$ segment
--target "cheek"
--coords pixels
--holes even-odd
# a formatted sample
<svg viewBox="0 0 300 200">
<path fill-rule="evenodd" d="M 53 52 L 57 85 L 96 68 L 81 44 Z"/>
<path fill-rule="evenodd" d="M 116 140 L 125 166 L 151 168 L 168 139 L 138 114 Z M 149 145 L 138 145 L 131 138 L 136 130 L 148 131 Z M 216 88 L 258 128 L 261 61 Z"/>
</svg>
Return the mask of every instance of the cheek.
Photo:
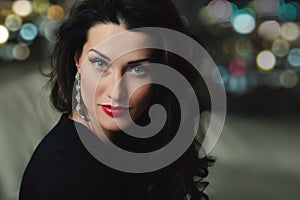
<svg viewBox="0 0 300 200">
<path fill-rule="evenodd" d="M 153 92 L 152 86 L 148 85 L 140 88 L 135 92 L 134 93 L 130 99 L 130 105 L 133 107 L 141 109 L 145 109 L 149 104 L 152 98 L 152 94 Z M 145 110 L 140 110 L 140 112 L 143 112 Z"/>
<path fill-rule="evenodd" d="M 81 92 L 83 100 L 86 105 L 87 108 L 90 108 L 90 106 L 94 105 L 95 93 L 97 87 L 98 81 L 98 77 L 92 70 L 83 68 L 81 71 Z"/>
</svg>

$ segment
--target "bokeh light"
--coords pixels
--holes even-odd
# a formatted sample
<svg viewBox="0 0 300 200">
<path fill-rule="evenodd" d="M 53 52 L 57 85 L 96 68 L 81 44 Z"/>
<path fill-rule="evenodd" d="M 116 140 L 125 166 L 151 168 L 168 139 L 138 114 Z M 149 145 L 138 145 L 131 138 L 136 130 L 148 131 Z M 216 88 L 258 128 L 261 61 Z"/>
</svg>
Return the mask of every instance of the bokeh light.
<svg viewBox="0 0 300 200">
<path fill-rule="evenodd" d="M 253 46 L 251 41 L 247 38 L 242 38 L 237 40 L 235 46 L 235 50 L 239 55 L 244 56 L 248 56 L 253 50 Z"/>
<path fill-rule="evenodd" d="M 229 80 L 227 85 L 226 83 L 227 89 L 230 93 L 231 92 L 241 94 L 245 93 L 247 90 L 247 78 L 245 77 L 240 77 L 230 76 L 230 79 Z"/>
<path fill-rule="evenodd" d="M 208 13 L 211 17 L 216 19 L 220 21 L 229 21 L 230 18 L 233 12 L 233 8 L 231 3 L 226 0 L 214 0 L 210 2 L 207 7 Z"/>
<path fill-rule="evenodd" d="M 269 50 L 265 50 L 263 51 L 262 51 L 257 55 L 256 62 L 259 69 L 263 71 L 269 71 L 273 69 L 275 67 L 276 61 L 275 55 L 270 51 Z"/>
<path fill-rule="evenodd" d="M 252 32 L 255 29 L 256 25 L 255 17 L 250 13 L 245 10 L 239 10 L 235 12 L 234 12 L 232 16 L 231 21 L 233 27 L 235 31 L 241 34 L 248 34 Z"/>
<path fill-rule="evenodd" d="M 30 53 L 30 49 L 25 45 L 21 44 L 18 44 L 14 46 L 12 50 L 12 53 L 15 59 L 20 60 L 25 60 L 29 57 Z"/>
<path fill-rule="evenodd" d="M 48 0 L 33 0 L 33 7 L 36 12 L 42 14 L 46 13 L 48 9 L 50 6 L 50 4 Z"/>
<path fill-rule="evenodd" d="M 258 29 L 258 34 L 263 38 L 267 40 L 271 40 L 272 41 L 276 39 L 280 36 L 281 32 L 281 28 L 279 23 L 277 21 L 273 20 L 268 20 L 270 21 L 265 21 L 262 23 L 260 25 Z"/>
<path fill-rule="evenodd" d="M 217 22 L 215 18 L 211 17 L 208 13 L 207 7 L 205 6 L 206 7 L 201 7 L 198 12 L 198 18 L 199 22 L 200 22 L 205 25 L 209 25 L 214 24 Z"/>
<path fill-rule="evenodd" d="M 226 68 L 222 66 L 219 66 L 212 71 L 212 75 L 211 76 L 213 80 L 217 83 L 224 84 L 222 83 L 226 84 L 228 82 L 230 75 L 229 77 L 229 73 L 227 69 L 228 68 Z M 220 76 L 221 74 L 221 78 Z"/>
<path fill-rule="evenodd" d="M 300 18 L 300 4 L 298 0 L 298 2 L 294 1 L 292 1 L 288 3 L 291 4 L 295 7 L 297 11 L 297 15 L 296 20 L 299 20 Z"/>
<path fill-rule="evenodd" d="M 9 32 L 5 26 L 1 25 L 0 26 L 0 44 L 2 44 L 6 42 L 8 40 L 9 36 Z"/>
<path fill-rule="evenodd" d="M 296 19 L 297 17 L 297 9 L 293 4 L 289 3 L 287 4 L 282 4 L 279 9 L 277 14 L 280 20 L 283 21 L 292 21 Z"/>
<path fill-rule="evenodd" d="M 294 67 L 300 67 L 300 48 L 295 48 L 293 49 L 289 52 L 288 59 L 287 59 L 289 64 Z"/>
<path fill-rule="evenodd" d="M 14 57 L 12 52 L 13 48 L 15 45 L 15 43 L 7 43 L 5 46 L 1 47 L 0 52 L 0 56 L 1 60 L 7 61 L 11 61 L 14 60 Z"/>
<path fill-rule="evenodd" d="M 247 67 L 247 65 L 245 61 L 241 59 L 232 59 L 230 62 L 229 66 L 229 70 L 231 75 L 237 77 L 241 77 L 245 76 Z"/>
<path fill-rule="evenodd" d="M 15 31 L 19 30 L 21 28 L 22 24 L 22 18 L 16 15 L 12 14 L 11 14 L 7 16 L 5 20 L 5 25 L 8 29 L 9 30 L 14 32 Z"/>
<path fill-rule="evenodd" d="M 282 24 L 281 29 L 281 36 L 285 39 L 289 41 L 294 41 L 298 39 L 300 34 L 299 26 L 295 23 L 293 22 L 290 22 Z"/>
<path fill-rule="evenodd" d="M 263 15 L 274 15 L 278 10 L 280 6 L 280 4 L 279 0 L 254 0 L 254 7 L 257 12 Z"/>
<path fill-rule="evenodd" d="M 51 20 L 57 22 L 61 20 L 62 18 L 63 20 L 64 14 L 64 10 L 61 6 L 57 5 L 53 5 L 51 6 L 50 6 L 47 12 L 47 17 Z"/>
<path fill-rule="evenodd" d="M 218 0 L 213 0 L 209 2 L 206 8 L 207 10 L 208 15 L 212 18 L 216 18 L 215 15 L 215 6 L 218 2 L 222 2 L 223 3 L 222 1 Z"/>
<path fill-rule="evenodd" d="M 23 25 L 20 31 L 20 34 L 21 38 L 27 41 L 31 41 L 35 39 L 38 34 L 38 30 L 35 24 L 29 23 L 27 23 Z"/>
<path fill-rule="evenodd" d="M 54 33 L 60 22 L 64 17 L 65 11 L 62 6 L 57 4 L 57 1 L 47 0 L 12 0 L 3 2 L 0 0 L 0 46 L 1 52 L 0 61 L 23 60 L 28 59 L 30 52 L 30 45 L 36 42 L 35 40 L 38 36 L 42 36 L 51 42 L 55 41 Z"/>
<path fill-rule="evenodd" d="M 282 57 L 286 56 L 289 52 L 290 47 L 289 43 L 285 40 L 281 39 L 279 39 L 275 40 L 272 44 L 272 50 L 277 57 Z"/>
<path fill-rule="evenodd" d="M 12 7 L 13 11 L 18 15 L 22 17 L 25 17 L 31 14 L 33 10 L 32 2 L 27 0 L 16 0 L 18 1 L 14 1 Z"/>
<path fill-rule="evenodd" d="M 51 42 L 55 42 L 55 32 L 57 25 L 58 24 L 51 21 L 49 21 L 45 24 L 45 28 L 44 33 L 47 40 Z"/>
<path fill-rule="evenodd" d="M 47 17 L 42 17 L 44 18 L 38 18 L 40 19 L 36 20 L 36 24 L 38 28 L 39 33 L 40 35 L 45 36 L 45 30 L 46 26 L 49 21 Z"/>
<path fill-rule="evenodd" d="M 280 82 L 281 85 L 286 88 L 292 88 L 296 86 L 298 82 L 298 78 L 297 74 L 292 71 L 286 70 L 281 73 L 279 78 Z"/>
<path fill-rule="evenodd" d="M 228 37 L 223 41 L 222 46 L 223 50 L 226 54 L 230 55 L 234 55 L 235 53 L 235 46 L 233 45 L 236 41 L 237 40 L 233 37 Z"/>
<path fill-rule="evenodd" d="M 294 66 L 289 63 L 288 60 L 286 60 L 283 65 L 284 65 L 284 68 L 291 71 L 295 72 L 299 72 L 300 71 L 300 67 L 298 66 Z"/>
</svg>

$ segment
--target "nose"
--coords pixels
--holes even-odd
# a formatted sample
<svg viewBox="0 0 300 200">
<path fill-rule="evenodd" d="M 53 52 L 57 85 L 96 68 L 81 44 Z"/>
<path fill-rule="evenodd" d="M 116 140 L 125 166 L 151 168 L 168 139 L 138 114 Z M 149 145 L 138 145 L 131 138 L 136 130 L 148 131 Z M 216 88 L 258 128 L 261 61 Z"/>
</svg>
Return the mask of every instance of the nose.
<svg viewBox="0 0 300 200">
<path fill-rule="evenodd" d="M 108 80 L 107 88 L 106 93 L 109 99 L 119 102 L 124 100 L 126 98 L 127 94 L 126 88 L 125 86 L 125 82 L 126 81 L 122 80 L 122 73 L 120 72 L 114 72 L 110 74 L 110 78 Z"/>
</svg>

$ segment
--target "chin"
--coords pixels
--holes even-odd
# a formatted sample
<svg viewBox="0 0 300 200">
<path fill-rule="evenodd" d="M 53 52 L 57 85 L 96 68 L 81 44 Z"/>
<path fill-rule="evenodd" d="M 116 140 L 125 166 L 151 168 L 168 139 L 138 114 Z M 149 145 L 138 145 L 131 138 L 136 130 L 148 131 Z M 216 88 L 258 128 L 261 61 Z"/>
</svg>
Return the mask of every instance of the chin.
<svg viewBox="0 0 300 200">
<path fill-rule="evenodd" d="M 130 126 L 130 122 L 126 121 L 128 122 L 119 121 L 118 125 L 116 122 L 106 123 L 101 123 L 100 121 L 100 124 L 102 128 L 103 131 L 107 133 L 114 132 L 119 132 L 123 130 L 124 129 L 125 129 Z"/>
</svg>

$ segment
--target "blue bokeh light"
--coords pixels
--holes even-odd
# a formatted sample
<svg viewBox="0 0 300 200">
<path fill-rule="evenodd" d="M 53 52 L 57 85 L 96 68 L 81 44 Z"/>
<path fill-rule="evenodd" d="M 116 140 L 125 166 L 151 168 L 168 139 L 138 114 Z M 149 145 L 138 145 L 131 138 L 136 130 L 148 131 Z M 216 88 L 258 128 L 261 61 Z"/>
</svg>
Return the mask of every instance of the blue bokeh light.
<svg viewBox="0 0 300 200">
<path fill-rule="evenodd" d="M 27 23 L 23 25 L 20 31 L 20 35 L 22 39 L 29 41 L 31 41 L 35 39 L 38 34 L 38 29 L 35 24 L 29 23 Z"/>
<path fill-rule="evenodd" d="M 286 4 L 284 4 L 280 6 L 280 9 L 279 9 L 277 14 L 280 20 L 283 21 L 292 21 L 296 20 L 297 16 L 297 9 L 295 5 L 290 3 Z"/>
<path fill-rule="evenodd" d="M 292 49 L 289 53 L 288 58 L 288 62 L 291 66 L 296 67 L 300 67 L 300 48 L 296 48 Z"/>
<path fill-rule="evenodd" d="M 212 71 L 212 72 L 211 76 L 213 80 L 217 83 L 223 84 L 227 83 L 230 77 L 229 73 L 227 68 L 220 66 L 216 68 Z M 221 74 L 221 78 L 220 80 L 220 76 Z"/>
<path fill-rule="evenodd" d="M 230 78 L 227 84 L 226 85 L 227 90 L 230 92 L 236 93 L 238 94 L 242 94 L 246 92 L 247 90 L 247 78 L 245 77 L 240 77 L 230 76 Z"/>
<path fill-rule="evenodd" d="M 243 9 L 241 10 L 239 10 L 233 13 L 231 20 L 232 25 L 235 31 L 241 34 L 248 34 L 252 32 L 255 28 L 256 25 L 255 16 L 247 11 Z"/>
</svg>

